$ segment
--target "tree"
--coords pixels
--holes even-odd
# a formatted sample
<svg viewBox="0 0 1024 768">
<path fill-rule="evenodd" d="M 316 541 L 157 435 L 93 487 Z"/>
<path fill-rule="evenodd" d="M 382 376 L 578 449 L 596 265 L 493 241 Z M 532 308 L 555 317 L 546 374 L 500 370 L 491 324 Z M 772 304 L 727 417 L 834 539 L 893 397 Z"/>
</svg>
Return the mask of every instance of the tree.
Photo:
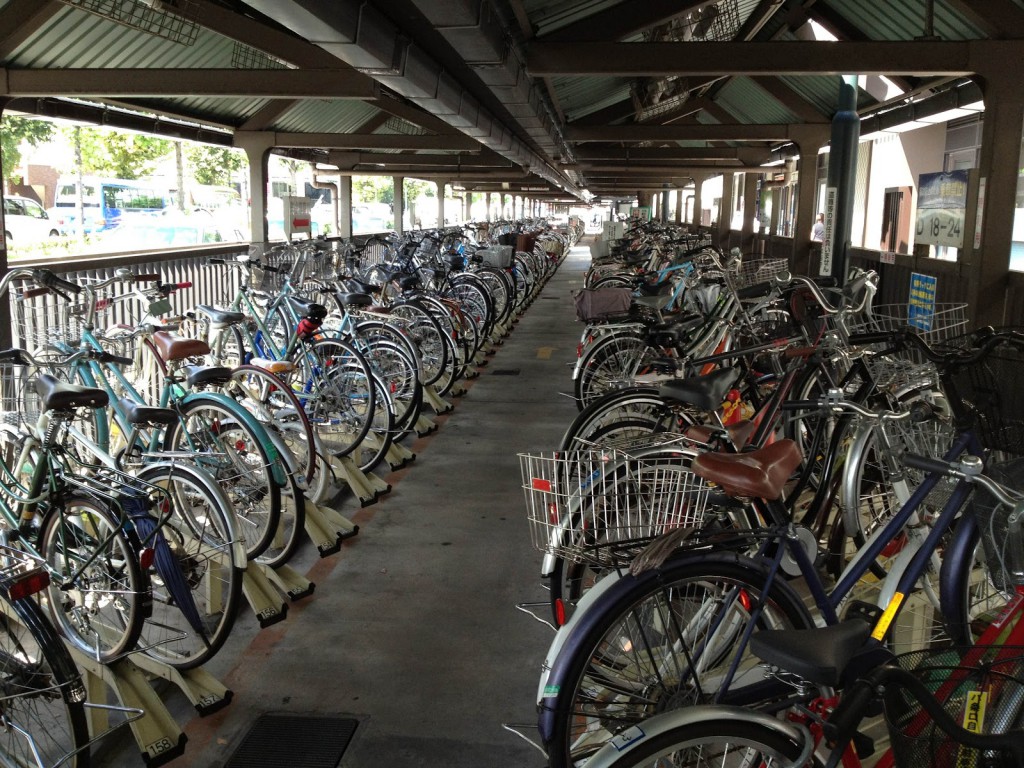
<svg viewBox="0 0 1024 768">
<path fill-rule="evenodd" d="M 82 173 L 128 179 L 137 179 L 153 172 L 156 162 L 173 151 L 174 141 L 155 137 L 83 127 L 79 129 L 82 152 Z"/>
<path fill-rule="evenodd" d="M 352 193 L 353 203 L 370 203 L 377 202 L 392 205 L 394 201 L 394 191 L 392 177 L 377 175 L 373 176 L 352 176 Z"/>
<path fill-rule="evenodd" d="M 4 115 L 0 121 L 0 163 L 2 167 L 4 182 L 10 181 L 16 174 L 21 164 L 22 155 L 20 148 L 24 142 L 32 146 L 37 146 L 50 140 L 55 134 L 55 129 L 52 123 L 21 116 L 9 115 Z"/>
<path fill-rule="evenodd" d="M 219 147 L 201 144 L 195 144 L 186 147 L 185 152 L 193 177 L 198 184 L 225 186 L 230 184 L 234 174 L 247 166 L 247 160 L 244 152 L 225 147 Z"/>
</svg>

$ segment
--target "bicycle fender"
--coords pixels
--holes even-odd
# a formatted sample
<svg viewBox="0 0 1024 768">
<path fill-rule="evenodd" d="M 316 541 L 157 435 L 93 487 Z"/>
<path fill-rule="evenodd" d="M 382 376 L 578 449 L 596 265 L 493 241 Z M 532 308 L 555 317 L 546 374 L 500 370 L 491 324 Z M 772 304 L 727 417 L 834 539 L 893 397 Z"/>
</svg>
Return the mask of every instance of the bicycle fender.
<svg viewBox="0 0 1024 768">
<path fill-rule="evenodd" d="M 280 486 L 285 486 L 287 482 L 287 477 L 284 467 L 284 463 L 266 429 L 248 410 L 239 406 L 237 402 L 222 393 L 208 392 L 201 392 L 187 394 L 180 402 L 183 407 L 197 401 L 214 403 L 232 413 L 248 428 L 252 431 L 266 451 L 271 467 L 273 481 Z"/>
<path fill-rule="evenodd" d="M 813 746 L 809 731 L 804 727 L 774 718 L 752 709 L 719 705 L 702 705 L 673 710 L 653 716 L 623 731 L 602 746 L 586 763 L 588 768 L 605 768 L 639 745 L 679 727 L 724 719 L 753 722 L 803 745 L 806 751 L 809 745 Z"/>
</svg>

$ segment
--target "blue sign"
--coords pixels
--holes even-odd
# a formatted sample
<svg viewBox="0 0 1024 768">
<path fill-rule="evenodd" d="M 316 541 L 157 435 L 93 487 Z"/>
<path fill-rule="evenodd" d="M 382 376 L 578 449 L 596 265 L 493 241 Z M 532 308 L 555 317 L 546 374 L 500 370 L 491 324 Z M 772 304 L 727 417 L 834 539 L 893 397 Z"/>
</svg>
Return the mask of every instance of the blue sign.
<svg viewBox="0 0 1024 768">
<path fill-rule="evenodd" d="M 923 331 L 931 330 L 936 304 L 937 277 L 916 273 L 912 273 L 911 278 L 907 321 L 910 326 Z"/>
</svg>

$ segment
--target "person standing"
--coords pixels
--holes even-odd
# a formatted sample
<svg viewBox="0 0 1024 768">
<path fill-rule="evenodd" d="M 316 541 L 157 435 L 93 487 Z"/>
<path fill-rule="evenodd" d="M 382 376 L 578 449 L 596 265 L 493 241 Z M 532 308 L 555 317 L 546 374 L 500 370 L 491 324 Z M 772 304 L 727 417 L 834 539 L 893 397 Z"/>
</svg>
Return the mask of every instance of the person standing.
<svg viewBox="0 0 1024 768">
<path fill-rule="evenodd" d="M 812 242 L 823 242 L 825 237 L 825 232 L 824 213 L 819 213 L 812 228 L 811 239 Z"/>
</svg>

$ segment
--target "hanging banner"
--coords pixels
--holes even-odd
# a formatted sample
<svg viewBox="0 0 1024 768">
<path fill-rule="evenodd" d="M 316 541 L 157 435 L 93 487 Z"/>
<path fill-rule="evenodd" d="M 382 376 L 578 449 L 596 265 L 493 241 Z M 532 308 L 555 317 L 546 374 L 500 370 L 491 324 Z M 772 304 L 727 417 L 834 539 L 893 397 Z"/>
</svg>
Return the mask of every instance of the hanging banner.
<svg viewBox="0 0 1024 768">
<path fill-rule="evenodd" d="M 825 232 L 821 250 L 821 257 L 819 271 L 820 276 L 832 275 L 834 243 L 836 206 L 838 187 L 829 187 L 826 191 Z"/>
<path fill-rule="evenodd" d="M 979 181 L 979 186 L 974 239 L 974 248 L 977 249 L 981 247 L 985 198 L 986 178 L 982 177 Z"/>
<path fill-rule="evenodd" d="M 926 244 L 959 248 L 963 247 L 969 173 L 966 169 L 946 172 L 923 174 L 919 175 L 915 244 Z"/>
</svg>

